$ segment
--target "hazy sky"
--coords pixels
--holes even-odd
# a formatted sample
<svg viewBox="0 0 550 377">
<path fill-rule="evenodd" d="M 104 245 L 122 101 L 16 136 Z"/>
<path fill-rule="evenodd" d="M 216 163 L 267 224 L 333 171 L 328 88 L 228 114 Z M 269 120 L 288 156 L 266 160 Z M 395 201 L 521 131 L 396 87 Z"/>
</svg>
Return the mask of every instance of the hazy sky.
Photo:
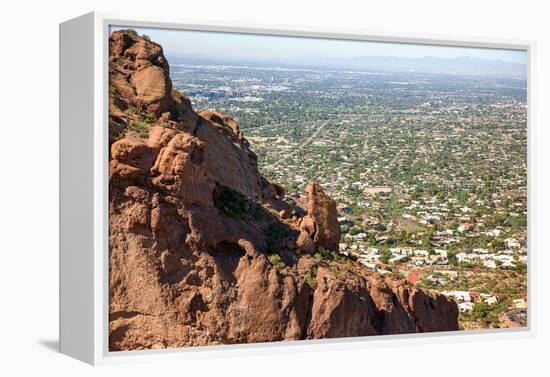
<svg viewBox="0 0 550 377">
<path fill-rule="evenodd" d="M 147 34 L 152 40 L 161 44 L 167 55 L 183 55 L 201 57 L 250 58 L 281 61 L 285 59 L 319 57 L 342 58 L 372 56 L 386 56 L 416 58 L 428 56 L 441 58 L 470 57 L 504 61 L 516 63 L 527 63 L 527 55 L 526 51 L 479 48 L 470 48 L 407 44 L 354 41 L 293 37 L 270 36 L 230 33 L 209 32 L 148 28 L 133 28 L 140 34 Z M 120 29 L 126 27 L 112 27 L 112 30 Z"/>
</svg>

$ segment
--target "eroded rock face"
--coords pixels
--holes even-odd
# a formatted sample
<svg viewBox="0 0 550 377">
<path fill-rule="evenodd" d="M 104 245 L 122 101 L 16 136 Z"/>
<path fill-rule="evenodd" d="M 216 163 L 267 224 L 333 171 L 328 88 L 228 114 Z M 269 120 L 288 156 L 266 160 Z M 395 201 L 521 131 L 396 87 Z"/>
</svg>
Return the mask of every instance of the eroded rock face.
<svg viewBox="0 0 550 377">
<path fill-rule="evenodd" d="M 167 111 L 170 97 L 169 97 L 171 90 L 171 82 L 166 72 L 162 68 L 152 65 L 150 66 L 142 67 L 136 71 L 132 78 L 136 93 L 136 102 L 146 105 L 148 110 L 157 113 Z"/>
<path fill-rule="evenodd" d="M 320 247 L 336 251 L 340 237 L 335 204 L 317 184 L 307 187 L 307 211 L 298 211 L 283 200 L 284 190 L 263 178 L 258 171 L 256 158 L 234 119 L 215 112 L 194 113 L 188 98 L 171 89 L 168 65 L 159 45 L 126 31 L 113 32 L 110 42 L 110 77 L 113 87 L 110 100 L 111 146 L 110 150 L 109 269 L 109 342 L 111 350 L 124 350 L 385 334 L 458 329 L 456 304 L 442 296 L 435 296 L 410 288 L 404 281 L 383 277 L 344 257 L 320 260 L 308 256 Z M 270 262 L 269 255 L 277 254 L 280 262 Z"/>
<path fill-rule="evenodd" d="M 122 112 L 130 110 L 134 113 L 144 111 L 151 113 L 157 117 L 164 113 L 169 113 L 168 118 L 188 127 L 192 127 L 198 119 L 197 115 L 192 111 L 190 102 L 178 92 L 173 90 L 171 80 L 169 76 L 169 66 L 160 45 L 127 31 L 116 31 L 111 34 L 109 42 L 109 81 L 110 103 L 110 114 L 116 115 L 117 110 Z"/>
<path fill-rule="evenodd" d="M 305 238 L 305 234 L 309 235 L 314 244 L 329 250 L 338 251 L 341 234 L 341 230 L 338 222 L 337 213 L 336 202 L 327 195 L 325 193 L 319 184 L 315 183 L 311 183 L 307 185 L 305 190 L 307 198 L 307 215 L 300 221 L 300 227 L 302 231 L 301 238 Z"/>
</svg>

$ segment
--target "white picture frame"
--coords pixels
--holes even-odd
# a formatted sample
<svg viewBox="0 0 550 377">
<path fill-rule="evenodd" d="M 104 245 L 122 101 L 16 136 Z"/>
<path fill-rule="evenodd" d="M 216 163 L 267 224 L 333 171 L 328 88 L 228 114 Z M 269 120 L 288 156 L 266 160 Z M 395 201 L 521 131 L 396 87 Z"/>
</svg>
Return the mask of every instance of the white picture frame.
<svg viewBox="0 0 550 377">
<path fill-rule="evenodd" d="M 60 24 L 60 352 L 91 364 L 103 364 L 163 358 L 189 358 L 253 354 L 282 353 L 293 353 L 297 351 L 330 350 L 387 346 L 397 342 L 438 343 L 502 338 L 534 336 L 536 326 L 534 294 L 534 268 L 528 268 L 528 324 L 526 328 L 476 331 L 330 339 L 325 340 L 214 346 L 157 350 L 114 352 L 108 351 L 108 93 L 108 42 L 110 25 L 244 33 L 387 42 L 526 50 L 528 55 L 528 265 L 533 267 L 536 256 L 532 234 L 534 214 L 533 155 L 535 131 L 532 123 L 533 105 L 533 56 L 535 49 L 534 41 L 485 38 L 465 38 L 441 35 L 381 32 L 349 29 L 334 29 L 279 25 L 240 24 L 227 22 L 211 24 L 197 20 L 148 18 L 93 12 Z"/>
</svg>

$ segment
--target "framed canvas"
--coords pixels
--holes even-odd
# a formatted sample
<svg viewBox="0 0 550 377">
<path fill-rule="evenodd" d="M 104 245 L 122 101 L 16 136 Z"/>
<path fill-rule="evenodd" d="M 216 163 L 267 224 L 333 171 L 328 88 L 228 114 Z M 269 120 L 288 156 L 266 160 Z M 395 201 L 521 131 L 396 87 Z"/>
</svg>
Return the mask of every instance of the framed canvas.
<svg viewBox="0 0 550 377">
<path fill-rule="evenodd" d="M 458 341 L 462 339 L 522 336 L 533 334 L 532 263 L 529 178 L 532 131 L 530 124 L 531 42 L 482 40 L 341 30 L 157 20 L 93 13 L 60 24 L 60 351 L 92 364 L 156 357 L 190 357 L 226 353 L 292 352 L 297 349 L 353 347 L 395 342 Z"/>
</svg>

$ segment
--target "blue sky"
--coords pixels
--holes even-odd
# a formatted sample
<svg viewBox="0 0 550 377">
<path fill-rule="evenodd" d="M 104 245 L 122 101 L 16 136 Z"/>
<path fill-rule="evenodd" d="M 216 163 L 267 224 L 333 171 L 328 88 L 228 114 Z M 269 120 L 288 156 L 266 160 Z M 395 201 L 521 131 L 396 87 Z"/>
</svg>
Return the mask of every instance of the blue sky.
<svg viewBox="0 0 550 377">
<path fill-rule="evenodd" d="M 313 38 L 289 37 L 194 31 L 151 28 L 133 28 L 140 34 L 146 34 L 162 45 L 167 55 L 182 55 L 200 57 L 248 58 L 283 61 L 287 59 L 316 57 L 345 58 L 369 56 L 390 56 L 395 57 L 418 58 L 427 56 L 442 58 L 471 57 L 492 60 L 500 60 L 515 63 L 527 63 L 527 55 L 526 51 L 479 48 L 471 48 L 408 44 L 319 39 Z M 126 28 L 113 26 L 112 30 Z"/>
</svg>

